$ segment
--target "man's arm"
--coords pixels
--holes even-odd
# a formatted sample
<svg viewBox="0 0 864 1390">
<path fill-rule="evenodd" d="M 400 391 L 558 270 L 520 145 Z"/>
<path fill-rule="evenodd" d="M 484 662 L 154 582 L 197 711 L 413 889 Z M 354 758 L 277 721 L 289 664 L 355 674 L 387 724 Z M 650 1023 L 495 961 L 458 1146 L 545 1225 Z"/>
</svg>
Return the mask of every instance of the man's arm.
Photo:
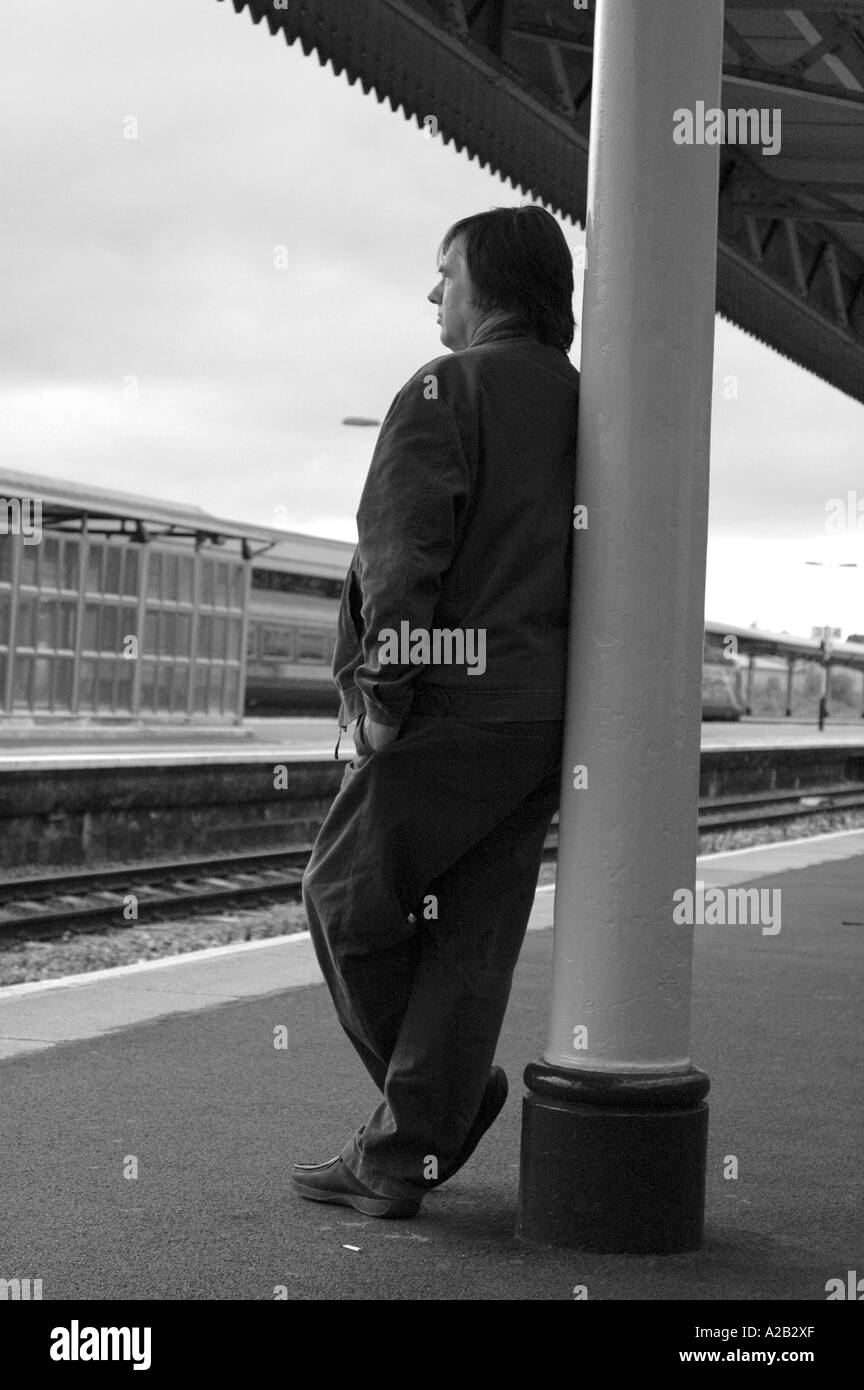
<svg viewBox="0 0 864 1390">
<path fill-rule="evenodd" d="M 391 659 L 396 648 L 402 657 L 402 623 L 408 623 L 407 631 L 431 629 L 443 575 L 451 564 L 471 486 L 471 472 L 452 410 L 437 394 L 438 380 L 429 374 L 417 374 L 396 397 L 382 426 L 357 514 L 362 589 L 363 661 L 353 677 L 364 698 L 366 735 L 371 746 L 376 748 L 374 725 L 394 726 L 393 738 L 410 711 L 413 682 L 428 665 Z"/>
</svg>

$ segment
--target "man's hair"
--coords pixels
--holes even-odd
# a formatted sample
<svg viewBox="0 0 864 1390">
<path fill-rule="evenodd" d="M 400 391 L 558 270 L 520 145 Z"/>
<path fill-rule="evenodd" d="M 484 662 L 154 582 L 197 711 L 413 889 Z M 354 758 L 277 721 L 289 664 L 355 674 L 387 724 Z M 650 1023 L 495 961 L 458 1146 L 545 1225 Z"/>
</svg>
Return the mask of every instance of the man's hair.
<svg viewBox="0 0 864 1390">
<path fill-rule="evenodd" d="M 525 205 L 511 208 L 497 208 L 462 219 L 450 227 L 441 243 L 440 256 L 446 253 L 454 238 L 460 237 L 471 282 L 475 306 L 484 312 L 499 309 L 512 313 L 518 325 L 541 340 L 566 352 L 572 344 L 574 333 L 572 299 L 574 286 L 572 257 L 560 227 L 552 215 L 539 206 Z"/>
</svg>

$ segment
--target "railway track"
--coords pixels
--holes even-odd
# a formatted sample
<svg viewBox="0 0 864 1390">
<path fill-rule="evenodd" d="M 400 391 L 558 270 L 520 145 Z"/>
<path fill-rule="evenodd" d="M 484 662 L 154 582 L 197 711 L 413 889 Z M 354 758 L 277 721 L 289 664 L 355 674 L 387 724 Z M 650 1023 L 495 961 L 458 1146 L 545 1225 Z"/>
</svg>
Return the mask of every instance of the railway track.
<svg viewBox="0 0 864 1390">
<path fill-rule="evenodd" d="M 278 851 L 256 851 L 236 855 L 78 871 L 0 882 L 0 936 L 21 930 L 47 932 L 71 924 L 130 924 L 161 913 L 174 915 L 186 908 L 215 907 L 242 899 L 262 898 L 273 892 L 299 897 L 301 878 L 312 847 Z"/>
<path fill-rule="evenodd" d="M 187 911 L 265 899 L 274 894 L 295 901 L 299 899 L 301 879 L 312 846 L 277 851 L 255 851 L 238 855 L 87 870 L 0 881 L 0 937 L 21 933 L 50 935 L 71 926 L 128 925 L 161 916 L 175 917 Z M 815 813 L 864 807 L 864 783 L 838 787 L 762 792 L 744 797 L 714 799 L 699 804 L 699 832 L 788 823 Z M 554 860 L 557 853 L 557 817 L 544 848 L 544 861 Z"/>
</svg>

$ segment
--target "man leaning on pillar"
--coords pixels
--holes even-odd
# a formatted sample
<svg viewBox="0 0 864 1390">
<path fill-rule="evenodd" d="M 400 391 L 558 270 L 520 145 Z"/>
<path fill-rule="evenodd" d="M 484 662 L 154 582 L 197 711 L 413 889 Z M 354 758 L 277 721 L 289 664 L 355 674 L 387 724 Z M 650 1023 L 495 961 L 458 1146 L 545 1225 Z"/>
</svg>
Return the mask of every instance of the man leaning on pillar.
<svg viewBox="0 0 864 1390">
<path fill-rule="evenodd" d="M 439 250 L 438 281 L 427 297 L 438 309 L 441 343 L 450 351 L 422 366 L 396 395 L 381 429 L 357 513 L 359 539 L 342 592 L 333 673 L 341 697 L 340 730 L 354 723 L 355 755 L 319 833 L 303 882 L 303 898 L 315 949 L 340 1022 L 381 1093 L 381 1101 L 335 1157 L 322 1164 L 294 1165 L 294 1184 L 304 1198 L 350 1206 L 372 1217 L 413 1217 L 428 1189 L 447 1180 L 466 1162 L 506 1101 L 508 1079 L 493 1059 L 534 895 L 545 836 L 558 805 L 564 716 L 579 376 L 567 355 L 574 335 L 572 258 L 556 219 L 537 206 L 478 213 L 451 226 Z M 384 632 L 404 632 L 418 639 L 395 663 Z M 485 643 L 485 666 L 454 661 L 480 633 Z M 429 643 L 436 630 L 466 635 L 464 643 Z"/>
</svg>

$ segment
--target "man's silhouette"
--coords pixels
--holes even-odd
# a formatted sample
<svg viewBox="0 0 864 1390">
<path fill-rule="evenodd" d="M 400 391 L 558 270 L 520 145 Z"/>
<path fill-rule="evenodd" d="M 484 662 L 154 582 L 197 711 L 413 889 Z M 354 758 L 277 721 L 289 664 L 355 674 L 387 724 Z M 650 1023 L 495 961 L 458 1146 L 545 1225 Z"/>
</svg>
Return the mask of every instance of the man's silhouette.
<svg viewBox="0 0 864 1390">
<path fill-rule="evenodd" d="M 571 256 L 555 219 L 538 207 L 527 206 L 478 214 L 452 226 L 440 248 L 439 281 L 427 298 L 438 307 L 442 344 L 451 351 L 421 367 L 396 396 L 381 429 L 357 515 L 359 540 L 342 593 L 333 674 L 341 694 L 340 728 L 353 722 L 356 753 L 318 836 L 302 887 L 311 935 L 341 1023 L 382 1094 L 381 1101 L 335 1159 L 294 1169 L 294 1184 L 307 1199 L 342 1203 L 374 1216 L 414 1216 L 425 1192 L 461 1168 L 505 1102 L 508 1081 L 493 1059 L 532 902 L 546 833 L 558 804 L 564 711 L 579 377 L 566 355 L 573 337 Z"/>
</svg>

